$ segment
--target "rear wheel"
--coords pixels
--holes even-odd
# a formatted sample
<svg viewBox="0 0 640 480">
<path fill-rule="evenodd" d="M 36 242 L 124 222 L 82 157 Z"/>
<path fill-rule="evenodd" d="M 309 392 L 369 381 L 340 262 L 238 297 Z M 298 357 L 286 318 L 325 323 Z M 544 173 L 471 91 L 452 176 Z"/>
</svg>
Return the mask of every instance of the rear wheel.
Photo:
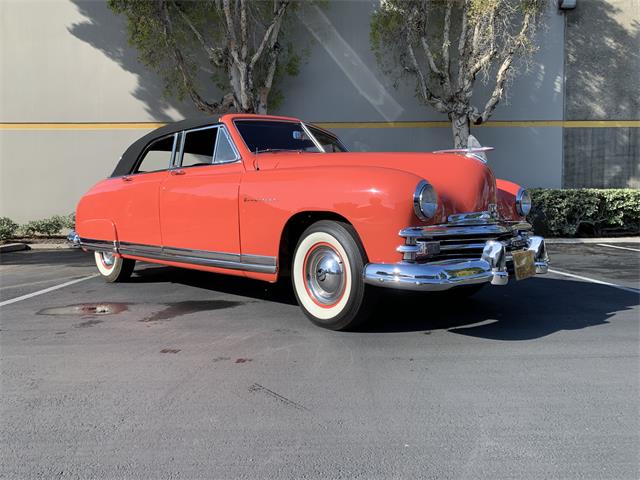
<svg viewBox="0 0 640 480">
<path fill-rule="evenodd" d="M 117 256 L 110 252 L 96 252 L 94 253 L 96 265 L 102 277 L 109 283 L 124 281 L 130 277 L 134 269 L 135 264 L 135 260 L 127 259 Z"/>
<path fill-rule="evenodd" d="M 310 320 L 317 325 L 334 330 L 344 330 L 354 328 L 365 320 L 369 315 L 371 302 L 366 294 L 363 273 L 366 262 L 365 252 L 353 227 L 349 224 L 333 221 L 318 221 L 303 232 L 295 251 L 292 264 L 292 278 L 295 295 L 301 308 Z"/>
</svg>

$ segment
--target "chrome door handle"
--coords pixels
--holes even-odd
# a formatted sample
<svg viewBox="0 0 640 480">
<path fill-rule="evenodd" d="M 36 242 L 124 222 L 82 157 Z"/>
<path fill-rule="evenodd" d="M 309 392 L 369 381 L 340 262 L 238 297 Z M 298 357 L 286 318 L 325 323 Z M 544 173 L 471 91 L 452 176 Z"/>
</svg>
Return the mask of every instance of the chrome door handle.
<svg viewBox="0 0 640 480">
<path fill-rule="evenodd" d="M 184 175 L 186 172 L 184 170 L 180 169 L 175 169 L 170 171 L 171 175 Z"/>
</svg>

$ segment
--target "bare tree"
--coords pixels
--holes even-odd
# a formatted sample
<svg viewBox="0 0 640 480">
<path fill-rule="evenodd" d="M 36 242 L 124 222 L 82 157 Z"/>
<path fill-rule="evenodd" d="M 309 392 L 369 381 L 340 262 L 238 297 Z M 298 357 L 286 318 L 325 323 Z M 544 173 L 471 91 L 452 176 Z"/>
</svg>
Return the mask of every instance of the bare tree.
<svg viewBox="0 0 640 480">
<path fill-rule="evenodd" d="M 374 12 L 371 25 L 371 42 L 379 62 L 388 74 L 398 73 L 397 65 L 401 66 L 400 72 L 416 78 L 416 94 L 423 102 L 448 115 L 451 122 L 455 148 L 466 148 L 471 123 L 479 125 L 488 119 L 504 95 L 507 82 L 515 72 L 514 59 L 519 58 L 527 60 L 536 49 L 533 39 L 547 1 L 543 0 L 381 0 L 380 8 Z M 472 104 L 475 82 L 479 75 L 493 87 L 489 96 L 479 108 Z"/>
<path fill-rule="evenodd" d="M 286 14 L 292 7 L 291 0 L 202 0 L 196 1 L 174 0 L 109 0 L 110 8 L 127 17 L 130 43 L 137 47 L 141 60 L 158 71 L 164 78 L 167 92 L 176 94 L 181 98 L 188 96 L 199 110 L 210 113 L 221 113 L 229 111 L 266 113 L 277 77 L 284 73 L 297 75 L 299 56 L 290 48 L 282 48 L 280 41 Z M 222 99 L 215 102 L 202 93 L 207 90 L 203 77 L 207 72 L 212 75 L 214 83 L 223 93 Z"/>
</svg>

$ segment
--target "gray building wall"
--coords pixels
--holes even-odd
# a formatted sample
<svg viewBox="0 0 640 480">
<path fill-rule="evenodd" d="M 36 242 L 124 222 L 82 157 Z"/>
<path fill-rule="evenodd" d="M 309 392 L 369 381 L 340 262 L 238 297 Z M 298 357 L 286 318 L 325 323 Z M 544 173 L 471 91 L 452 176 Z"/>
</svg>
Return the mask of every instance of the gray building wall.
<svg viewBox="0 0 640 480">
<path fill-rule="evenodd" d="M 189 103 L 163 99 L 160 78 L 138 62 L 136 51 L 127 45 L 125 21 L 112 13 L 102 0 L 3 0 L 0 4 L 0 122 L 5 122 L 0 130 L 0 215 L 23 221 L 72 211 L 79 197 L 94 183 L 109 174 L 121 153 L 131 142 L 153 127 L 143 122 L 163 122 L 198 114 Z M 352 150 L 425 151 L 451 146 L 450 128 L 364 128 L 363 122 L 397 122 L 447 119 L 421 104 L 414 97 L 414 86 L 406 83 L 397 88 L 379 70 L 369 46 L 369 16 L 379 2 L 371 0 L 329 1 L 326 9 L 304 8 L 296 21 L 300 41 L 309 46 L 309 55 L 298 76 L 286 79 L 282 87 L 286 99 L 275 113 L 299 116 L 309 121 L 339 123 L 334 129 Z M 473 130 L 483 144 L 495 146 L 489 161 L 497 175 L 533 187 L 561 187 L 563 170 L 564 65 L 564 17 L 551 2 L 540 38 L 540 48 L 528 71 L 516 78 L 506 101 L 499 106 L 492 119 L 505 122 Z M 516 126 L 510 121 L 539 121 L 532 126 Z M 87 127 L 73 122 L 99 123 Z M 121 122 L 142 122 L 142 125 L 125 125 Z M 63 125 L 41 125 L 45 122 L 57 122 Z M 477 94 L 479 98 L 487 93 L 480 88 Z M 14 121 L 28 125 L 6 125 Z M 339 122 L 356 122 L 344 126 Z"/>
<path fill-rule="evenodd" d="M 615 120 L 624 121 L 640 119 L 640 0 L 587 0 L 579 2 L 578 8 L 566 13 L 566 73 L 565 120 Z M 566 128 L 564 132 L 564 185 L 568 187 L 593 187 L 604 188 L 627 187 L 640 188 L 640 155 L 639 130 L 637 126 L 612 128 Z"/>
</svg>

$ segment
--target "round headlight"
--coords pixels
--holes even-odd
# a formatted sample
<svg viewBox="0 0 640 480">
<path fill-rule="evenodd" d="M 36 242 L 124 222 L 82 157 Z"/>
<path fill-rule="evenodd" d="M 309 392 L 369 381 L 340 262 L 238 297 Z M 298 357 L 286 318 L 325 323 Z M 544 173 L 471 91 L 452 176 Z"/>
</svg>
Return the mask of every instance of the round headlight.
<svg viewBox="0 0 640 480">
<path fill-rule="evenodd" d="M 427 181 L 423 180 L 418 183 L 413 196 L 414 211 L 417 217 L 423 220 L 428 220 L 433 217 L 436 213 L 438 205 L 438 199 L 434 188 Z"/>
<path fill-rule="evenodd" d="M 518 213 L 523 216 L 528 215 L 531 210 L 532 204 L 531 196 L 527 190 L 522 187 L 518 192 L 516 196 L 516 209 Z"/>
</svg>

